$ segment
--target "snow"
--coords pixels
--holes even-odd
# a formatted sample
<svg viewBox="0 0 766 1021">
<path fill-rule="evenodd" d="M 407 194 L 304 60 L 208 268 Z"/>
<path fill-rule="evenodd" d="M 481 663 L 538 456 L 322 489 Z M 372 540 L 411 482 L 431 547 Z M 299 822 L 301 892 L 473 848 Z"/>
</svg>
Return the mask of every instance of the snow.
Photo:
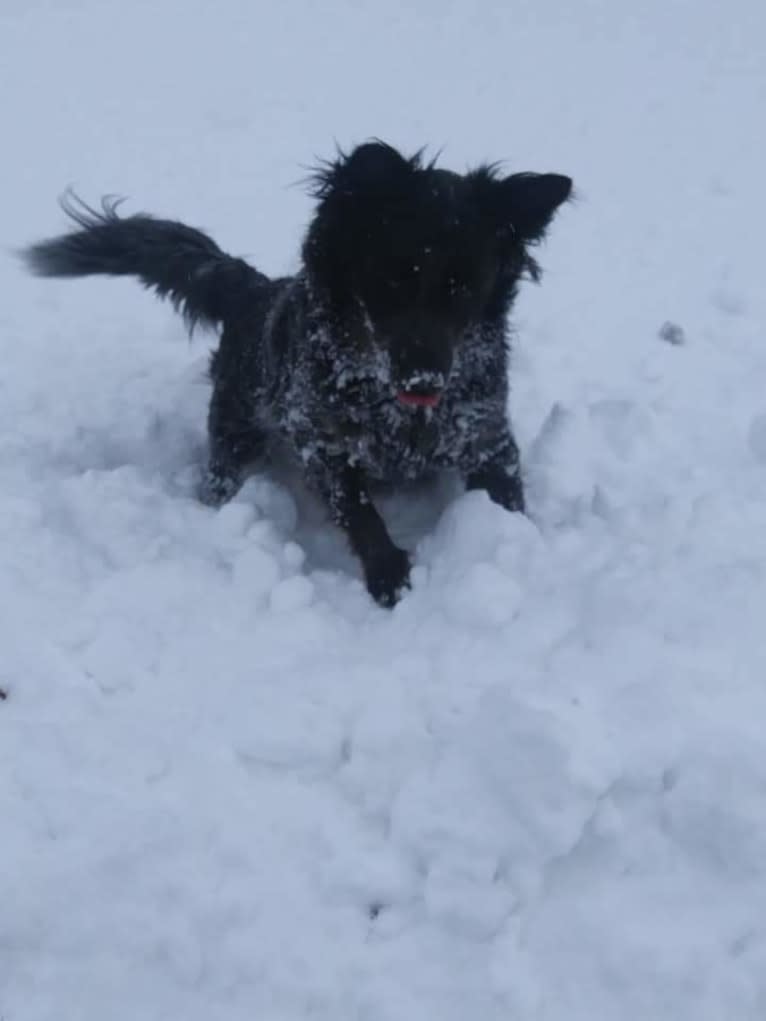
<svg viewBox="0 0 766 1021">
<path fill-rule="evenodd" d="M 613 1021 L 753 1021 L 766 1017 L 766 529 L 766 296 L 762 283 L 766 150 L 757 123 L 766 98 L 766 8 L 757 0 L 649 0 L 637 6 L 598 1 L 307 3 L 4 0 L 0 14 L 0 113 L 3 126 L 0 423 L 0 754 L 0 1016 L 4 1021 L 238 1019 Z M 411 150 L 428 142 L 449 167 L 506 157 L 513 168 L 571 173 L 579 191 L 539 253 L 546 278 L 526 288 L 517 307 L 512 409 L 528 473 L 531 521 L 506 514 L 478 493 L 416 491 L 384 504 L 395 532 L 417 546 L 413 591 L 390 613 L 371 604 L 353 560 L 312 499 L 285 479 L 251 479 L 234 503 L 214 513 L 193 498 L 204 441 L 206 337 L 187 345 L 180 321 L 129 281 L 51 282 L 26 278 L 12 250 L 64 226 L 52 200 L 70 182 L 91 200 L 108 191 L 129 195 L 129 207 L 186 219 L 271 274 L 292 271 L 311 205 L 296 182 L 308 162 L 373 134 Z M 683 344 L 659 337 L 666 323 Z"/>
</svg>

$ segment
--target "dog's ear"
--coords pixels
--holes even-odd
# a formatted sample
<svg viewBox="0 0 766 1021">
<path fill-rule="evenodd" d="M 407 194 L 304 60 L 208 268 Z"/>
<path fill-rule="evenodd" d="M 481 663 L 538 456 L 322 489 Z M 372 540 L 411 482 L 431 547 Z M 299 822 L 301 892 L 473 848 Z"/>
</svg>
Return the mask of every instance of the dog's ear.
<svg viewBox="0 0 766 1021">
<path fill-rule="evenodd" d="M 572 189 L 572 180 L 567 176 L 556 174 L 516 173 L 498 182 L 502 195 L 500 204 L 505 226 L 511 227 L 516 235 L 524 241 L 538 241 L 543 237 L 558 207 L 570 197 Z"/>
<path fill-rule="evenodd" d="M 372 195 L 377 196 L 396 193 L 412 172 L 413 164 L 391 146 L 379 141 L 372 141 L 359 146 L 335 165 L 333 188 L 337 193 L 354 196 Z"/>
</svg>

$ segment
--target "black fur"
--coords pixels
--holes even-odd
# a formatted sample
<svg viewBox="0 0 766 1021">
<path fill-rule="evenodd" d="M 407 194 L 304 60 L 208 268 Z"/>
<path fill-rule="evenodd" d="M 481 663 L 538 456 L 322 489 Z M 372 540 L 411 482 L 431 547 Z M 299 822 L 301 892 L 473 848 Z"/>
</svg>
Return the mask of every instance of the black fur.
<svg viewBox="0 0 766 1021">
<path fill-rule="evenodd" d="M 25 254 L 30 267 L 37 275 L 52 277 L 77 277 L 98 274 L 138 277 L 146 287 L 154 289 L 159 296 L 169 298 L 191 328 L 198 324 L 214 326 L 246 313 L 258 287 L 269 280 L 242 260 L 225 255 L 211 239 L 201 232 L 180 223 L 156 219 L 142 214 L 120 219 L 116 210 L 123 200 L 105 197 L 98 212 L 68 191 L 60 201 L 63 210 L 82 230 L 31 246 Z"/>
<path fill-rule="evenodd" d="M 557 207 L 570 196 L 571 179 L 560 175 L 517 174 L 502 178 L 494 165 L 459 176 L 375 141 L 320 167 L 313 180 L 318 206 L 303 246 L 303 269 L 294 277 L 272 281 L 241 260 L 225 255 L 205 234 L 180 224 L 143 215 L 118 218 L 116 201 L 105 200 L 99 213 L 69 195 L 61 203 L 80 230 L 30 247 L 25 256 L 32 270 L 44 276 L 133 275 L 174 302 L 188 322 L 221 325 L 221 340 L 211 364 L 213 391 L 209 414 L 210 459 L 203 496 L 210 503 L 222 503 L 236 492 L 250 465 L 285 447 L 302 462 L 308 482 L 322 497 L 361 561 L 370 593 L 382 604 L 391 606 L 408 582 L 409 557 L 393 543 L 370 497 L 370 485 L 414 479 L 436 469 L 458 469 L 470 488 L 479 488 L 508 510 L 524 510 L 518 451 L 508 420 L 508 314 L 522 276 L 540 277 L 528 247 L 542 238 Z"/>
</svg>

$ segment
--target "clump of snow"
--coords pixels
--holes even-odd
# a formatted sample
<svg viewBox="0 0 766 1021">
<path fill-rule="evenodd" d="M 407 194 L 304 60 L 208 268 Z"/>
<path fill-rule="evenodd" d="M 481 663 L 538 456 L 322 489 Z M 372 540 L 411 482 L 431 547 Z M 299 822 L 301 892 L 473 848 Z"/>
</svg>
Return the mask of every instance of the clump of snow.
<svg viewBox="0 0 766 1021">
<path fill-rule="evenodd" d="M 671 321 L 665 321 L 660 328 L 658 332 L 659 338 L 668 343 L 674 345 L 679 346 L 686 343 L 686 337 L 685 332 L 680 325 Z"/>
</svg>

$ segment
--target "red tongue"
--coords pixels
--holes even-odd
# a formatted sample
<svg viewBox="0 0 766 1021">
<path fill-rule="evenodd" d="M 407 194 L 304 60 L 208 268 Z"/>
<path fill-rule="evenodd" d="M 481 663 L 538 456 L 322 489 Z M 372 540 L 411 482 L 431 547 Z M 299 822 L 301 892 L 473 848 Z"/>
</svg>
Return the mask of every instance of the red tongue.
<svg viewBox="0 0 766 1021">
<path fill-rule="evenodd" d="M 421 394 L 404 391 L 399 391 L 397 395 L 399 402 L 407 406 L 414 407 L 434 407 L 438 405 L 440 398 L 440 394 Z"/>
</svg>

